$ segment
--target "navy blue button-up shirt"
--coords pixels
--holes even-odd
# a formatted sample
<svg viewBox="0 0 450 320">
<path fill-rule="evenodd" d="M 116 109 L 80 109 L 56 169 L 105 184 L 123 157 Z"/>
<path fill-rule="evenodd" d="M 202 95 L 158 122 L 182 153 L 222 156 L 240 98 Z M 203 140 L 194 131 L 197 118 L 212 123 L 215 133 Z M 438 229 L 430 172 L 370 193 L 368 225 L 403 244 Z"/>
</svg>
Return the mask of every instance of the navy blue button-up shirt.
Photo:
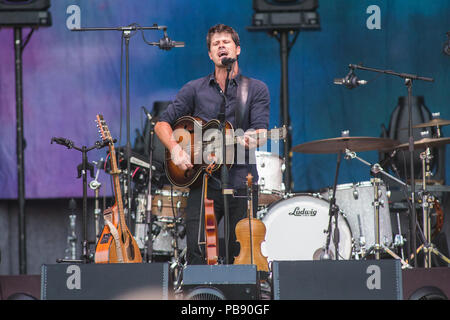
<svg viewBox="0 0 450 320">
<path fill-rule="evenodd" d="M 214 73 L 209 75 L 189 82 L 183 86 L 176 96 L 175 100 L 167 107 L 160 117 L 159 121 L 167 122 L 172 126 L 180 117 L 188 115 L 201 118 L 206 121 L 217 119 L 219 114 L 221 105 L 223 101 L 219 86 L 215 79 Z M 241 128 L 245 131 L 249 129 L 268 129 L 269 121 L 270 96 L 269 91 L 265 83 L 257 79 L 249 78 L 247 104 L 248 112 L 246 118 L 243 119 Z M 253 180 L 255 184 L 258 180 L 258 175 L 255 162 L 245 164 L 234 164 L 229 171 L 229 183 L 236 189 L 246 188 L 246 177 L 249 172 L 253 175 Z M 238 94 L 238 88 L 242 79 L 240 72 L 234 78 L 230 80 L 227 92 L 227 102 L 225 110 L 225 117 L 233 126 L 236 130 L 235 111 L 236 107 L 239 107 Z M 254 153 L 254 149 L 250 151 Z"/>
</svg>

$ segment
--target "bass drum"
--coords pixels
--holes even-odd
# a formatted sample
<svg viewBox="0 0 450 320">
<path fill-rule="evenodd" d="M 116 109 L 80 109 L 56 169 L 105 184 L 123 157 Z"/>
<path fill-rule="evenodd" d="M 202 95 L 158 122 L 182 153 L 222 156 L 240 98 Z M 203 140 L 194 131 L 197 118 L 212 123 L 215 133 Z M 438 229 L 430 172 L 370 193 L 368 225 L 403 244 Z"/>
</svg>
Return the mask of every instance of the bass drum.
<svg viewBox="0 0 450 320">
<path fill-rule="evenodd" d="M 266 234 L 265 241 L 261 245 L 261 251 L 263 255 L 267 257 L 268 261 L 281 260 L 319 260 L 326 246 L 327 234 L 329 219 L 329 202 L 323 199 L 320 195 L 314 194 L 297 194 L 289 198 L 281 200 L 271 205 L 263 215 L 262 220 L 266 227 Z M 352 255 L 352 234 L 348 224 L 343 213 L 341 211 L 338 216 L 339 244 L 339 260 L 349 260 Z M 330 237 L 329 252 L 330 258 L 336 260 L 333 237 Z M 333 217 L 332 222 L 332 235 L 334 234 L 335 222 Z"/>
</svg>

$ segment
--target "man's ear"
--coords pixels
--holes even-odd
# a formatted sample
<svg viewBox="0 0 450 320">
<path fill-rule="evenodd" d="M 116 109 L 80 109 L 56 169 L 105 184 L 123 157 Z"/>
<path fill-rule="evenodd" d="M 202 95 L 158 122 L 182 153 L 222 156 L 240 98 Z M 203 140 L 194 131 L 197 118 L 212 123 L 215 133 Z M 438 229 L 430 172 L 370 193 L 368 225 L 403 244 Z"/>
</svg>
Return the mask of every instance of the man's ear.
<svg viewBox="0 0 450 320">
<path fill-rule="evenodd" d="M 237 55 L 238 56 L 239 56 L 241 52 L 241 47 L 239 46 L 238 45 L 236 49 Z"/>
<path fill-rule="evenodd" d="M 209 49 L 208 52 L 208 53 L 210 60 L 214 60 L 212 59 L 212 55 Z"/>
</svg>

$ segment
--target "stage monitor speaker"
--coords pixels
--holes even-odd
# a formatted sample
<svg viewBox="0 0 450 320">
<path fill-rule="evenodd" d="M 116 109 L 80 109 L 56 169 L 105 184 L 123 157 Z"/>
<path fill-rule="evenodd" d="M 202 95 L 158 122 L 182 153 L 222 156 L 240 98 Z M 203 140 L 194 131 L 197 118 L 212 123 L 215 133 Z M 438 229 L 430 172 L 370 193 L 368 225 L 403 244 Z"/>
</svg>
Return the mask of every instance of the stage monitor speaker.
<svg viewBox="0 0 450 320">
<path fill-rule="evenodd" d="M 0 277 L 0 300 L 40 300 L 40 275 L 4 275 Z"/>
<path fill-rule="evenodd" d="M 165 300 L 172 299 L 172 289 L 168 263 L 134 263 L 126 264 L 119 263 L 115 264 L 61 264 L 43 265 L 41 268 L 41 300 Z"/>
<path fill-rule="evenodd" d="M 407 269 L 402 271 L 403 283 L 403 295 L 405 300 L 446 300 L 450 299 L 450 267 L 435 267 L 433 268 L 425 268 Z"/>
<path fill-rule="evenodd" d="M 9 11 L 40 10 L 47 10 L 50 6 L 50 0 L 0 0 L 0 11 Z"/>
<path fill-rule="evenodd" d="M 255 265 L 187 265 L 183 272 L 183 285 L 182 283 L 183 296 L 185 300 L 258 300 L 260 296 L 258 276 L 257 270 Z"/>
<path fill-rule="evenodd" d="M 396 260 L 337 260 L 322 260 L 320 261 L 273 261 L 272 265 L 273 275 L 273 294 L 275 300 L 402 300 L 402 277 L 400 261 Z"/>
</svg>

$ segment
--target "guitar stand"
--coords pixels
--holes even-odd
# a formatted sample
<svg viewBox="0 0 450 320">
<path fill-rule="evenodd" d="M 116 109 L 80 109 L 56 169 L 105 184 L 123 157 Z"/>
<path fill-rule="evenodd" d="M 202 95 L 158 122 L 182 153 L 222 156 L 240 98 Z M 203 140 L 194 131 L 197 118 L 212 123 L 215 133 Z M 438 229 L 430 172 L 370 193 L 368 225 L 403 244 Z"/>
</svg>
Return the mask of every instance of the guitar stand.
<svg viewBox="0 0 450 320">
<path fill-rule="evenodd" d="M 403 267 L 401 268 L 412 268 L 409 264 L 391 250 L 386 246 L 380 242 L 380 219 L 379 210 L 380 206 L 384 205 L 379 200 L 379 187 L 381 179 L 377 177 L 379 173 L 381 173 L 396 181 L 405 186 L 406 184 L 402 181 L 392 176 L 384 171 L 382 167 L 378 164 L 373 165 L 357 156 L 356 157 L 356 153 L 346 149 L 345 152 L 346 154 L 345 159 L 356 159 L 372 168 L 371 171 L 375 174 L 375 178 L 370 179 L 374 186 L 374 202 L 373 202 L 375 218 L 374 217 L 375 227 L 375 244 L 369 248 L 362 258 L 362 259 L 366 259 L 370 254 L 374 253 L 376 261 L 380 259 L 380 253 L 383 252 L 387 253 L 394 258 L 398 260 L 402 263 Z"/>
<path fill-rule="evenodd" d="M 77 260 L 57 259 L 56 262 L 59 263 L 65 262 L 70 263 L 92 263 L 92 257 L 89 251 L 89 244 L 94 243 L 87 240 L 87 234 L 87 171 L 89 171 L 92 178 L 94 178 L 94 166 L 88 162 L 87 156 L 87 152 L 88 152 L 94 149 L 100 149 L 108 145 L 108 141 L 99 141 L 95 142 L 94 146 L 90 147 L 83 146 L 80 148 L 75 146 L 72 140 L 64 138 L 57 138 L 53 137 L 51 140 L 51 145 L 54 141 L 58 144 L 66 146 L 69 149 L 74 149 L 82 152 L 82 163 L 77 166 L 78 175 L 77 178 L 83 178 L 83 213 L 82 217 L 83 233 L 82 252 L 81 259 Z"/>
</svg>

